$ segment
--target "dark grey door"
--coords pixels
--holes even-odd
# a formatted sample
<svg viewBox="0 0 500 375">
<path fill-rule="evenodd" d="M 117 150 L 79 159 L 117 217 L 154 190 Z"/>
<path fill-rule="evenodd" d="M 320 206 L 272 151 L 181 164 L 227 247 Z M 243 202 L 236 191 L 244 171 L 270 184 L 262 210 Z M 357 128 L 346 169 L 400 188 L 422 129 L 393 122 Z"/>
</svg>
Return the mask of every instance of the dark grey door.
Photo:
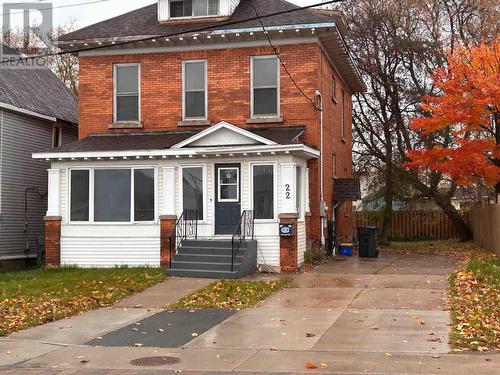
<svg viewBox="0 0 500 375">
<path fill-rule="evenodd" d="M 241 213 L 241 164 L 219 164 L 215 166 L 215 178 L 216 184 L 215 188 L 216 192 L 215 211 L 215 235 L 232 235 L 234 232 L 239 222 Z"/>
</svg>

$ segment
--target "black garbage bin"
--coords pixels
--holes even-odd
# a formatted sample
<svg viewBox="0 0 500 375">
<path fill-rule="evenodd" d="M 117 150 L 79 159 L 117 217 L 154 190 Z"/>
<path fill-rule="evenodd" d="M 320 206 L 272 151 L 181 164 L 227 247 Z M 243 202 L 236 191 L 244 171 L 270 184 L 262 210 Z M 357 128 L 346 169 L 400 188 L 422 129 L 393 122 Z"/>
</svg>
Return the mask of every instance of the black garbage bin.
<svg viewBox="0 0 500 375">
<path fill-rule="evenodd" d="M 377 258 L 379 255 L 377 240 L 377 227 L 358 227 L 359 252 L 359 256 L 363 258 Z"/>
</svg>

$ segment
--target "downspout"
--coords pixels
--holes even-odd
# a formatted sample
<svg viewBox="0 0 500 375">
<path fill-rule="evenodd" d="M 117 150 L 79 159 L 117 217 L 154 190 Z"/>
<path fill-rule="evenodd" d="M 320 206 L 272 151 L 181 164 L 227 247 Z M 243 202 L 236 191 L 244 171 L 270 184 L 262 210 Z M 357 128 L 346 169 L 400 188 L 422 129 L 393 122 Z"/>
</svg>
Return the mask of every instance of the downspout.
<svg viewBox="0 0 500 375">
<path fill-rule="evenodd" d="M 321 92 L 317 89 L 316 95 L 320 103 L 319 107 L 317 108 L 320 113 L 320 232 L 321 244 L 324 248 L 325 245 L 324 226 L 324 213 L 326 208 L 324 198 L 324 177 L 323 154 L 323 146 L 324 142 L 323 127 L 323 101 Z"/>
</svg>

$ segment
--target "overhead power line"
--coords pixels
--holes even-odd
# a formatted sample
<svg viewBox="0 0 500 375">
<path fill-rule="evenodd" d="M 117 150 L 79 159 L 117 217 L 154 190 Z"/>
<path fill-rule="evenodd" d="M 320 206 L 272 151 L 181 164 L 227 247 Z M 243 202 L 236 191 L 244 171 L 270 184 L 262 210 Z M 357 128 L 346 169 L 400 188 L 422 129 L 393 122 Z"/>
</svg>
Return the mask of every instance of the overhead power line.
<svg viewBox="0 0 500 375">
<path fill-rule="evenodd" d="M 228 21 L 210 25 L 177 32 L 152 36 L 131 40 L 119 42 L 112 44 L 106 44 L 65 51 L 22 57 L 26 60 L 31 59 L 39 59 L 48 57 L 64 55 L 103 49 L 106 48 L 122 46 L 142 42 L 150 41 L 162 38 L 169 38 L 194 33 L 213 30 L 222 27 L 240 24 L 256 20 L 260 20 L 285 14 L 289 14 L 321 6 L 342 2 L 346 0 L 330 0 L 310 5 L 272 13 L 251 17 L 240 20 Z M 103 1 L 110 1 L 108 0 L 100 0 Z"/>
<path fill-rule="evenodd" d="M 289 71 L 282 58 L 277 48 L 273 43 L 270 36 L 265 27 L 260 17 L 259 22 L 268 41 L 275 54 L 284 70 L 294 85 L 300 93 L 303 96 L 310 102 L 317 111 L 320 110 L 313 99 L 310 98 L 298 84 Z M 257 17 L 259 17 L 258 12 L 252 0 L 249 1 Z"/>
<path fill-rule="evenodd" d="M 87 5 L 91 5 L 111 1 L 109 0 L 93 0 L 95 1 L 90 1 L 79 3 L 73 4 L 69 4 L 49 7 L 37 9 L 32 9 L 41 12 L 46 11 L 50 11 L 56 9 L 68 8 Z M 10 15 L 23 14 L 24 14 L 25 10 L 20 10 L 20 11 L 5 13 L 0 14 L 0 16 Z M 37 2 L 31 2 L 34 4 Z"/>
</svg>

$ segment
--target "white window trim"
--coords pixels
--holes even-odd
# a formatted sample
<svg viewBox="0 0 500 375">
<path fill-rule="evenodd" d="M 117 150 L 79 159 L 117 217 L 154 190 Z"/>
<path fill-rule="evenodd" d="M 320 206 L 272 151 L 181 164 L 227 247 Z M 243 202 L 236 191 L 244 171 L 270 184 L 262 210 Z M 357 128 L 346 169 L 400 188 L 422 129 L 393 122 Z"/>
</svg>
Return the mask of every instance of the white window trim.
<svg viewBox="0 0 500 375">
<path fill-rule="evenodd" d="M 67 168 L 66 177 L 68 189 L 67 190 L 67 218 L 66 222 L 69 224 L 86 225 L 100 225 L 107 226 L 114 225 L 118 226 L 129 225 L 149 225 L 158 223 L 158 205 L 159 201 L 158 192 L 158 168 L 155 166 L 135 166 L 120 166 L 86 167 L 77 167 Z M 131 176 L 130 219 L 132 220 L 125 222 L 98 222 L 94 220 L 94 174 L 95 170 L 114 170 L 116 169 L 124 169 L 131 170 Z M 148 169 L 154 170 L 154 215 L 155 219 L 152 221 L 135 221 L 134 180 L 134 170 L 143 170 Z M 89 221 L 71 221 L 71 173 L 73 170 L 80 171 L 89 170 Z"/>
<path fill-rule="evenodd" d="M 141 63 L 121 63 L 119 64 L 114 64 L 113 67 L 113 122 L 116 123 L 136 123 L 134 122 L 140 123 L 141 121 Z M 117 118 L 117 68 L 122 67 L 130 67 L 134 66 L 138 67 L 138 121 L 118 121 Z"/>
<path fill-rule="evenodd" d="M 298 208 L 297 206 L 298 221 L 302 223 L 305 219 L 305 210 L 306 206 L 305 195 L 305 174 L 306 168 L 299 164 L 296 164 L 296 174 L 295 179 L 300 181 L 300 189 L 296 185 L 295 190 L 296 188 L 296 194 L 300 194 L 300 199 L 298 200 L 297 197 L 296 198 L 299 202 L 300 206 Z M 297 172 L 298 174 L 300 170 L 300 179 L 297 179 Z"/>
<path fill-rule="evenodd" d="M 202 224 L 206 224 L 208 216 L 207 207 L 208 193 L 207 189 L 208 185 L 207 180 L 207 164 L 183 164 L 179 166 L 179 176 L 178 180 L 179 188 L 179 197 L 178 218 L 182 214 L 184 209 L 183 204 L 183 170 L 187 168 L 202 168 L 202 173 L 203 195 L 203 216 L 202 220 L 198 220 L 198 223 Z"/>
<path fill-rule="evenodd" d="M 276 223 L 278 220 L 278 185 L 277 166 L 276 162 L 257 161 L 259 162 L 249 162 L 249 195 L 250 206 L 253 211 L 254 209 L 254 183 L 253 185 L 254 177 L 254 166 L 273 166 L 273 219 L 255 219 L 255 223 Z"/>
<path fill-rule="evenodd" d="M 240 191 L 241 187 L 240 174 L 240 169 L 237 167 L 220 167 L 216 170 L 218 171 L 217 176 L 217 188 L 218 190 L 217 201 L 223 203 L 239 203 L 240 201 Z M 221 185 L 221 170 L 236 170 L 237 174 L 237 184 L 236 182 L 237 189 L 237 199 L 221 199 L 221 186 L 234 186 L 236 184 L 223 184 Z"/>
<path fill-rule="evenodd" d="M 208 63 L 206 59 L 199 59 L 197 60 L 183 60 L 182 63 L 182 117 L 184 121 L 195 120 L 208 120 Z M 186 114 L 186 64 L 193 63 L 199 63 L 204 62 L 205 78 L 205 89 L 204 87 L 205 93 L 205 116 L 201 117 L 187 117 Z"/>
<path fill-rule="evenodd" d="M 279 58 L 275 55 L 264 55 L 260 56 L 251 56 L 250 70 L 251 104 L 251 118 L 257 118 L 255 119 L 264 118 L 276 118 L 281 116 L 281 107 L 280 103 L 281 99 L 281 84 L 280 73 L 281 71 Z M 256 115 L 254 112 L 254 60 L 262 60 L 264 59 L 276 59 L 277 63 L 277 113 L 269 115 Z M 268 88 L 274 88 L 273 86 Z"/>
</svg>

